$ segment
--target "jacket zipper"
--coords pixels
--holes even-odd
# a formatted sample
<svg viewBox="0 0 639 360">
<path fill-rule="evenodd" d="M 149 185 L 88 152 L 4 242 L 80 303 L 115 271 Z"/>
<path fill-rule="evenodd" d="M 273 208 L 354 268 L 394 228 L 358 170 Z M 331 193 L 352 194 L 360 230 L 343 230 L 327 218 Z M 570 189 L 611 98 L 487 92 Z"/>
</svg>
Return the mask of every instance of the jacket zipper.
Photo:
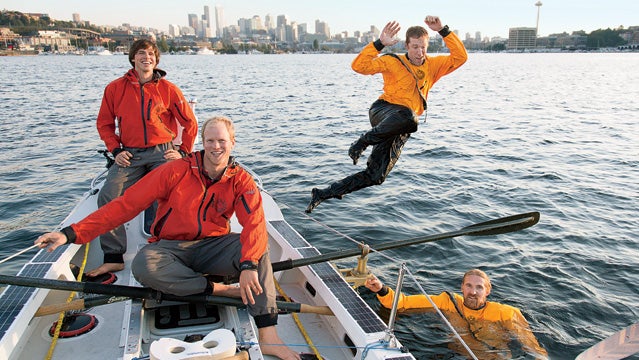
<svg viewBox="0 0 639 360">
<path fill-rule="evenodd" d="M 147 131 L 145 115 L 145 103 L 144 84 L 140 84 L 141 105 L 141 118 L 143 130 L 143 134 L 144 144 L 146 145 L 148 144 L 147 135 Z"/>
</svg>

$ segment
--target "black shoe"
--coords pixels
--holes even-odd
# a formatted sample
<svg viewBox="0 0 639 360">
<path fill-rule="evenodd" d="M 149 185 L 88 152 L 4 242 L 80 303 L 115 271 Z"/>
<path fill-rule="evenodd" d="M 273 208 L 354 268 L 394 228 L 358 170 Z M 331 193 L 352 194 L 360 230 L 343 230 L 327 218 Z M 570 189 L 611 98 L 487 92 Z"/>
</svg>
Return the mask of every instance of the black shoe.
<svg viewBox="0 0 639 360">
<path fill-rule="evenodd" d="M 353 142 L 350 147 L 348 151 L 349 158 L 350 157 L 353 161 L 353 165 L 357 165 L 357 163 L 364 150 L 366 149 L 366 145 L 362 145 L 358 139 L 357 141 Z"/>
<path fill-rule="evenodd" d="M 312 192 L 312 197 L 311 201 L 307 207 L 305 211 L 307 213 L 311 213 L 313 209 L 319 205 L 323 201 L 332 198 L 341 199 L 344 197 L 340 194 L 331 194 L 330 187 L 329 189 L 321 190 L 313 187 Z"/>
<path fill-rule="evenodd" d="M 310 202 L 305 211 L 307 213 L 311 213 L 313 209 L 319 205 L 319 204 L 325 199 L 321 197 L 320 190 L 316 188 L 311 189 L 312 194 L 312 198 Z"/>
</svg>

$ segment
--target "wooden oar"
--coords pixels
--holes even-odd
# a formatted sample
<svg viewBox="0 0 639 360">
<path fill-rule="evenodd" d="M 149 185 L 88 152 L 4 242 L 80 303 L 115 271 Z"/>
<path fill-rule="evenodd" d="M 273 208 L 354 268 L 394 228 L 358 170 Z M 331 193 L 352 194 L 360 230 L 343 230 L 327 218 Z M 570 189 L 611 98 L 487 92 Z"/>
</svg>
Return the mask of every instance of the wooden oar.
<svg viewBox="0 0 639 360">
<path fill-rule="evenodd" d="M 44 316 L 59 313 L 64 311 L 83 310 L 98 306 L 124 301 L 130 300 L 132 297 L 122 296 L 101 296 L 97 297 L 84 299 L 79 299 L 66 303 L 55 304 L 42 306 L 38 309 L 34 315 L 36 317 Z M 306 304 L 289 302 L 277 302 L 278 309 L 290 312 L 309 313 L 324 315 L 334 315 L 328 306 L 315 306 Z M 235 306 L 244 306 L 239 300 Z"/>
<path fill-rule="evenodd" d="M 577 356 L 575 360 L 592 360 L 596 359 L 603 360 L 612 360 L 623 359 L 639 352 L 639 323 L 635 323 L 617 332 L 586 350 Z"/>
<path fill-rule="evenodd" d="M 244 306 L 239 299 L 225 297 L 200 295 L 178 296 L 161 293 L 152 289 L 119 285 L 106 285 L 94 283 L 82 283 L 78 282 L 0 275 L 0 283 L 13 285 L 73 291 L 98 294 L 112 295 L 115 297 L 105 297 L 87 304 L 85 300 L 78 300 L 71 305 L 65 304 L 58 304 L 41 310 L 48 313 L 55 308 L 59 311 L 82 309 L 121 300 L 112 300 L 117 297 L 132 298 L 157 299 L 188 302 L 204 302 L 221 305 L 238 306 Z M 471 225 L 456 231 L 404 240 L 394 241 L 371 246 L 374 250 L 379 251 L 466 235 L 467 236 L 481 236 L 502 234 L 521 230 L 534 225 L 539 221 L 540 214 L 536 211 L 492 220 Z M 299 259 L 291 259 L 273 263 L 273 271 L 280 271 L 313 264 L 361 255 L 361 249 L 351 249 L 349 250 L 337 251 L 312 257 Z M 278 302 L 278 308 L 292 312 L 302 312 L 332 315 L 332 311 L 327 307 L 319 307 L 303 304 L 284 302 Z"/>
<path fill-rule="evenodd" d="M 109 284 L 109 285 L 94 283 L 48 279 L 43 279 L 31 277 L 0 275 L 0 283 L 10 285 L 72 291 L 95 294 L 112 295 L 118 297 L 144 299 L 160 301 L 165 300 L 170 301 L 195 302 L 240 307 L 245 306 L 240 299 L 227 297 L 208 295 L 196 295 L 180 296 L 162 293 L 149 288 Z M 315 306 L 298 303 L 277 301 L 278 309 L 292 312 L 309 313 L 313 313 L 325 315 L 333 315 L 332 311 L 326 306 Z M 59 304 L 62 308 L 67 304 Z M 79 302 L 74 306 L 80 306 Z M 102 304 L 109 303 L 107 301 Z M 85 308 L 83 304 L 81 308 Z"/>
<path fill-rule="evenodd" d="M 492 220 L 468 226 L 456 231 L 420 237 L 404 240 L 392 241 L 375 245 L 370 245 L 370 248 L 376 251 L 381 251 L 406 246 L 422 243 L 431 242 L 465 235 L 468 236 L 481 236 L 502 234 L 516 231 L 524 229 L 534 225 L 538 222 L 540 216 L 539 212 L 531 212 Z M 362 255 L 362 249 L 356 249 L 340 250 L 312 257 L 299 259 L 291 259 L 272 263 L 273 272 L 329 261 Z"/>
</svg>

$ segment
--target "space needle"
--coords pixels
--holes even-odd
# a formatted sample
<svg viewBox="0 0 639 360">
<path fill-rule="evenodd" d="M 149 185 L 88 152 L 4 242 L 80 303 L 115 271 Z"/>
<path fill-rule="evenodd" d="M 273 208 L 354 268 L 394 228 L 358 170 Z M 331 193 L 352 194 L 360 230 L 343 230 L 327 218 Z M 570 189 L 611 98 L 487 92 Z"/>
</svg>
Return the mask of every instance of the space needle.
<svg viewBox="0 0 639 360">
<path fill-rule="evenodd" d="M 538 9 L 537 14 L 536 31 L 536 35 L 539 36 L 539 21 L 540 7 L 542 6 L 542 2 L 541 1 L 537 1 L 535 4 L 535 5 Z"/>
</svg>

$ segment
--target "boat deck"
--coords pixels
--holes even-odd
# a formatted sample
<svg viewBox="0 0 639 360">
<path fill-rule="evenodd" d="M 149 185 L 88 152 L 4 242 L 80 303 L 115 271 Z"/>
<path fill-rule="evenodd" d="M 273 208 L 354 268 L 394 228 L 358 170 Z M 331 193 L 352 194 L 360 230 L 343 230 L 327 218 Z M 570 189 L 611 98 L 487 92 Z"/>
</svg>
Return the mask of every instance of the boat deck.
<svg viewBox="0 0 639 360">
<path fill-rule="evenodd" d="M 235 335 L 238 347 L 247 350 L 252 359 L 270 359 L 262 355 L 257 344 L 257 332 L 253 320 L 245 308 L 197 304 L 128 300 L 94 307 L 88 310 L 97 320 L 97 326 L 88 333 L 78 336 L 58 339 L 52 359 L 88 358 L 113 359 L 145 359 L 152 355 L 151 343 L 168 339 L 182 340 L 193 335 L 204 336 L 217 329 L 230 329 Z M 411 360 L 413 355 L 401 353 L 397 348 L 379 349 L 379 340 L 385 337 L 387 327 L 377 315 L 359 296 L 330 263 L 323 262 L 275 273 L 276 280 L 285 294 L 295 302 L 316 306 L 329 306 L 335 316 L 321 315 L 313 313 L 281 314 L 277 328 L 282 340 L 296 352 L 313 353 L 307 342 L 309 338 L 325 359 L 360 359 L 365 352 L 375 353 L 366 359 Z M 52 339 L 49 332 L 58 315 L 32 317 L 40 306 L 65 303 L 69 295 L 67 291 L 10 286 L 0 297 L 2 316 L 4 323 L 0 322 L 0 358 L 13 359 L 25 359 L 45 358 Z M 85 270 L 99 266 L 103 257 L 98 241 L 94 241 L 86 250 L 86 245 L 72 245 L 60 247 L 51 253 L 41 251 L 20 271 L 19 276 L 64 280 L 75 280 L 69 264 L 81 265 L 87 252 Z M 319 251 L 313 247 L 284 220 L 277 204 L 267 195 L 264 200 L 272 262 L 320 255 Z M 129 251 L 124 255 L 126 269 L 117 273 L 117 285 L 140 286 L 130 272 L 130 264 L 138 249 L 146 244 L 147 235 L 143 232 L 143 214 L 126 224 Z M 95 192 L 91 192 L 59 227 L 71 224 L 95 209 Z M 232 231 L 240 231 L 235 217 L 232 221 Z M 299 319 L 306 337 L 298 327 L 295 316 Z M 19 339 L 7 335 L 21 334 Z M 367 347 L 378 347 L 371 351 Z M 19 318 L 30 320 L 14 321 Z"/>
</svg>

